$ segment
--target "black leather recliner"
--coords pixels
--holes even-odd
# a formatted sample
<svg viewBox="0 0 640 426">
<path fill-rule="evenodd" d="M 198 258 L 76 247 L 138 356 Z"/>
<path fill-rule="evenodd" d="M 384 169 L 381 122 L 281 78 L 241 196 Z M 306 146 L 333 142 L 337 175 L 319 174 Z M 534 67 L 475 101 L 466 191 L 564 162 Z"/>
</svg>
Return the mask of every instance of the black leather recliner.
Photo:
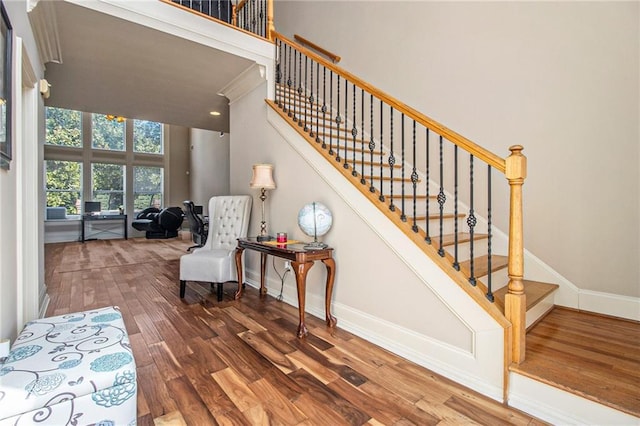
<svg viewBox="0 0 640 426">
<path fill-rule="evenodd" d="M 132 222 L 133 228 L 140 231 L 146 231 L 146 239 L 163 239 L 178 237 L 178 230 L 181 226 L 184 218 L 184 213 L 182 209 L 178 207 L 169 207 L 161 210 L 151 207 L 141 211 Z"/>
</svg>

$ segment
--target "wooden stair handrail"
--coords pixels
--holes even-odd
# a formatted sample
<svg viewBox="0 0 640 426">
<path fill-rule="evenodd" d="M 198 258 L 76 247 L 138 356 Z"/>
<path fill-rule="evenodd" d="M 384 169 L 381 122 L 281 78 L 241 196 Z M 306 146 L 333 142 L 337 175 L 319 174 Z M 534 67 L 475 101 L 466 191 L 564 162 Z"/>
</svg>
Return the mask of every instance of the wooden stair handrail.
<svg viewBox="0 0 640 426">
<path fill-rule="evenodd" d="M 490 165 L 497 170 L 504 174 L 506 170 L 506 164 L 504 159 L 441 124 L 368 83 L 338 66 L 328 61 L 318 54 L 281 34 L 274 30 L 273 35 L 274 39 L 280 39 L 321 64 L 325 67 L 336 73 L 341 75 L 352 83 L 383 101 L 398 111 L 402 113 L 419 123 L 432 130 L 479 159 Z"/>
<path fill-rule="evenodd" d="M 294 39 L 300 43 L 303 44 L 327 57 L 334 63 L 340 63 L 341 57 L 325 49 L 301 36 L 297 34 L 294 34 Z"/>
<path fill-rule="evenodd" d="M 237 11 L 238 11 L 242 10 L 245 6 L 247 4 L 248 0 L 242 0 L 235 6 Z"/>
</svg>

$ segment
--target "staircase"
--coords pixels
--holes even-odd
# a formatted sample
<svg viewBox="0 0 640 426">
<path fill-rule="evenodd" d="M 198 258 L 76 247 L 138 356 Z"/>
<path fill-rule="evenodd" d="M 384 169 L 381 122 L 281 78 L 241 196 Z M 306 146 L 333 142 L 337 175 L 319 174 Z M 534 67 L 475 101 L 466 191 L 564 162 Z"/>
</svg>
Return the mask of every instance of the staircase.
<svg viewBox="0 0 640 426">
<path fill-rule="evenodd" d="M 411 116 L 413 112 L 403 105 L 380 94 L 353 76 L 329 63 L 303 47 L 276 33 L 277 61 L 275 101 L 266 101 L 354 185 L 429 256 L 439 262 L 449 275 L 456 278 L 469 294 L 491 313 L 508 317 L 507 307 L 509 295 L 509 240 L 502 235 L 496 237 L 496 230 L 491 221 L 495 211 L 491 205 L 491 175 L 501 166 L 498 157 L 487 153 L 488 172 L 483 171 L 487 164 L 478 166 L 480 155 L 469 154 L 464 145 L 472 145 L 468 142 L 453 145 L 449 142 L 459 136 L 431 120 L 418 120 Z M 522 279 L 526 313 L 522 328 L 530 327 L 553 307 L 553 294 L 559 285 Z M 478 191 L 488 191 L 489 201 L 481 200 L 488 214 L 482 218 L 473 204 Z M 513 356 L 515 361 L 524 361 L 524 348 Z M 468 180 L 462 183 L 460 170 L 466 167 Z M 514 147 L 512 156 L 520 156 L 521 147 Z M 474 173 L 474 166 L 482 171 Z M 471 160 L 460 160 L 463 155 Z"/>
</svg>

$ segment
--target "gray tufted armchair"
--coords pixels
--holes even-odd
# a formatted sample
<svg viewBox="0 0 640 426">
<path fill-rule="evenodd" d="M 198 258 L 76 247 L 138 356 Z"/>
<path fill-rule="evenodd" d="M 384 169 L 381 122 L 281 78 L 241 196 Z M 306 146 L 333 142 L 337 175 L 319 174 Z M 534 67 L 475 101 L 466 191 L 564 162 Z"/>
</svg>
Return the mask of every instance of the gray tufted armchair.
<svg viewBox="0 0 640 426">
<path fill-rule="evenodd" d="M 220 196 L 212 197 L 209 201 L 209 225 L 207 241 L 203 247 L 194 249 L 192 253 L 181 256 L 180 263 L 180 297 L 184 298 L 187 281 L 206 282 L 217 285 L 217 293 L 218 301 L 222 301 L 223 291 L 223 282 L 237 281 L 237 275 L 234 255 L 237 244 L 237 239 L 247 236 L 248 226 L 251 210 L 252 198 L 246 194 L 236 196 Z"/>
</svg>

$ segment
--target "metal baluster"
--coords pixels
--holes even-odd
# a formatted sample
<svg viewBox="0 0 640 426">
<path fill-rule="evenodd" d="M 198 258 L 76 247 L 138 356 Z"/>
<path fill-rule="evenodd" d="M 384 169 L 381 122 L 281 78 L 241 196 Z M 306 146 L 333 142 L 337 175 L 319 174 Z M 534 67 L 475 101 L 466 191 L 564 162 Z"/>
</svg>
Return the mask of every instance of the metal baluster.
<svg viewBox="0 0 640 426">
<path fill-rule="evenodd" d="M 319 105 L 319 100 L 318 98 L 316 101 L 316 138 L 315 140 L 318 144 L 320 141 L 320 128 L 319 124 L 320 116 L 320 112 L 318 107 Z M 319 99 L 319 97 L 320 91 L 319 92 L 320 76 L 320 66 L 319 62 L 316 62 L 316 93 Z"/>
<path fill-rule="evenodd" d="M 307 82 L 307 77 L 308 73 L 307 71 L 308 61 L 308 57 L 309 56 L 305 55 L 304 74 L 304 89 L 302 89 L 302 84 L 299 90 L 299 98 L 302 108 L 304 108 L 304 122 L 302 123 L 303 129 L 306 133 L 308 131 L 307 120 L 307 114 L 306 95 L 304 96 L 308 87 Z"/>
<path fill-rule="evenodd" d="M 492 263 L 492 211 L 491 194 L 492 196 L 491 187 L 491 175 L 492 169 L 490 165 L 487 165 L 487 175 L 488 197 L 487 217 L 488 221 L 488 228 L 487 257 L 487 262 L 489 274 L 487 278 L 487 292 L 486 296 L 489 301 L 494 302 L 494 296 L 492 290 L 492 267 L 491 269 Z"/>
<path fill-rule="evenodd" d="M 250 9 L 249 13 L 250 17 L 251 32 L 255 34 L 257 34 L 256 20 L 256 2 L 253 0 L 249 0 Z"/>
<path fill-rule="evenodd" d="M 370 94 L 370 139 L 369 143 L 370 157 L 370 184 L 369 191 L 374 194 L 375 188 L 373 184 L 373 175 L 374 155 L 374 151 L 376 146 L 373 135 L 374 133 L 373 123 L 374 117 L 373 119 L 374 114 L 373 107 L 373 94 Z"/>
<path fill-rule="evenodd" d="M 285 92 L 286 96 L 286 104 L 288 105 L 287 110 L 287 115 L 292 118 L 292 112 L 291 91 L 291 87 L 293 83 L 291 79 L 291 49 L 292 49 L 290 45 L 287 45 L 288 53 L 288 62 L 286 90 Z"/>
<path fill-rule="evenodd" d="M 473 188 L 474 184 L 473 169 L 474 159 L 473 155 L 470 155 L 470 210 L 469 215 L 467 219 L 467 225 L 469 226 L 470 240 L 470 272 L 469 281 L 471 285 L 476 286 L 476 281 L 474 267 L 474 229 L 477 223 L 477 220 L 474 213 L 474 203 Z"/>
<path fill-rule="evenodd" d="M 365 94 L 364 89 L 361 89 L 361 133 L 362 137 L 361 158 L 361 168 L 360 175 L 361 177 L 360 181 L 362 185 L 366 184 L 366 180 L 364 178 L 364 153 L 365 149 L 364 144 L 364 104 L 365 106 L 364 96 Z M 356 168 L 355 159 L 354 160 L 354 172 Z"/>
<path fill-rule="evenodd" d="M 340 113 L 340 76 L 338 73 L 337 80 L 337 114 L 335 119 L 336 125 L 337 123 L 336 129 L 337 139 L 338 137 L 337 146 L 337 150 L 336 161 L 340 161 L 339 148 L 339 144 L 340 124 L 342 120 Z M 330 145 L 330 154 L 333 154 L 332 145 Z"/>
<path fill-rule="evenodd" d="M 353 142 L 352 143 L 353 147 L 353 151 L 352 155 L 353 161 L 352 176 L 357 176 L 356 166 L 355 162 L 356 152 L 356 139 L 358 132 L 356 122 L 356 87 L 353 83 L 352 88 L 353 95 L 352 96 L 353 100 L 352 115 L 352 128 L 351 133 Z M 346 156 L 345 157 L 345 161 L 344 166 L 345 169 L 349 167 Z"/>
<path fill-rule="evenodd" d="M 382 186 L 383 178 L 383 148 L 382 150 L 383 144 L 383 102 L 384 101 L 380 100 L 380 152 L 379 150 L 380 156 L 380 174 L 379 172 L 380 180 L 380 194 L 379 199 L 382 203 L 386 200 L 383 192 L 383 184 Z"/>
<path fill-rule="evenodd" d="M 297 65 L 298 50 L 294 48 L 294 58 L 293 62 L 294 66 L 293 71 L 293 91 L 289 94 L 292 98 L 293 114 L 292 118 L 294 122 L 297 122 L 297 117 L 296 113 L 297 111 L 296 98 L 294 94 L 296 90 L 297 84 L 296 80 L 297 74 L 296 70 L 297 66 L 296 63 Z"/>
<path fill-rule="evenodd" d="M 406 223 L 407 217 L 405 213 L 406 212 L 405 207 L 405 116 L 402 112 L 401 119 L 401 212 L 401 220 Z"/>
<path fill-rule="evenodd" d="M 425 160 L 426 164 L 425 170 L 426 190 L 426 211 L 425 238 L 425 242 L 430 245 L 432 241 L 429 228 L 430 220 L 429 214 L 430 206 L 430 146 L 429 139 L 430 131 L 428 127 L 426 129 L 426 156 Z"/>
<path fill-rule="evenodd" d="M 439 139 L 439 156 L 440 184 L 439 193 L 437 198 L 439 206 L 439 231 L 440 245 L 438 253 L 441 257 L 444 257 L 445 253 L 443 246 L 443 219 L 444 205 L 446 201 L 446 197 L 444 193 L 443 182 L 444 179 L 443 174 L 443 138 L 440 134 Z"/>
<path fill-rule="evenodd" d="M 325 140 L 326 136 L 326 113 L 327 109 L 326 102 L 326 67 L 323 66 L 323 104 L 321 109 L 322 113 L 323 131 L 322 144 L 322 148 L 326 150 L 326 144 Z M 317 142 L 321 142 L 318 140 L 317 138 Z"/>
<path fill-rule="evenodd" d="M 310 85 L 308 90 L 309 92 L 308 100 L 309 104 L 309 125 L 308 130 L 311 137 L 315 136 L 314 135 L 313 126 L 313 105 L 314 101 L 313 88 L 314 79 L 313 68 L 313 61 L 311 61 L 310 68 Z"/>
<path fill-rule="evenodd" d="M 333 107 L 333 71 L 330 71 L 330 103 L 329 103 L 331 111 L 332 111 Z M 333 131 L 333 125 L 334 124 L 330 123 L 329 130 L 330 130 L 329 147 L 329 154 L 332 155 L 333 153 L 332 147 Z M 326 147 L 326 143 L 324 147 L 325 149 Z"/>
<path fill-rule="evenodd" d="M 296 89 L 297 96 L 296 100 L 300 108 L 300 112 L 298 118 L 298 126 L 302 125 L 301 121 L 302 117 L 304 104 L 302 101 L 302 95 L 303 91 L 302 84 L 303 86 L 302 71 L 302 52 L 297 52 L 299 53 L 298 60 L 298 78 L 299 76 L 298 82 L 297 91 Z M 305 120 L 306 118 L 306 110 L 305 112 Z"/>
<path fill-rule="evenodd" d="M 345 118 L 344 125 L 344 162 L 343 166 L 346 170 L 348 167 L 347 161 L 348 155 L 347 151 L 348 145 L 348 131 L 347 127 L 348 111 L 348 82 L 346 78 L 344 80 L 345 84 L 344 107 L 344 114 Z"/>
<path fill-rule="evenodd" d="M 417 208 L 416 204 L 417 200 L 417 191 L 418 175 L 416 167 L 417 160 L 416 153 L 416 122 L 417 121 L 413 120 L 412 139 L 412 161 L 413 167 L 412 171 L 411 178 L 413 193 L 413 202 L 412 211 L 413 221 L 412 230 L 417 233 L 418 232 L 417 219 Z"/>
<path fill-rule="evenodd" d="M 393 190 L 394 166 L 396 161 L 393 150 L 394 150 L 394 124 L 393 120 L 394 114 L 394 109 L 392 106 L 390 109 L 390 153 L 388 163 L 390 166 L 390 192 L 389 190 L 390 198 L 390 203 L 389 208 L 391 211 L 395 211 L 395 207 L 393 195 Z M 381 187 L 383 186 L 383 182 L 381 178 Z"/>
<path fill-rule="evenodd" d="M 264 1 L 261 1 L 260 4 L 259 23 L 259 27 L 263 37 L 266 37 L 267 32 L 266 29 L 266 23 L 264 17 Z"/>
<path fill-rule="evenodd" d="M 459 251 L 458 242 L 458 146 L 454 144 L 454 261 L 453 266 L 458 272 L 460 269 L 458 258 L 458 249 Z"/>
<path fill-rule="evenodd" d="M 281 60 L 281 41 L 278 39 L 275 40 L 276 54 L 275 60 L 276 66 L 275 65 L 276 70 L 275 87 L 274 93 L 275 91 L 275 101 L 276 105 L 281 106 L 280 96 L 278 90 L 278 85 L 281 84 L 282 77 Z"/>
</svg>

